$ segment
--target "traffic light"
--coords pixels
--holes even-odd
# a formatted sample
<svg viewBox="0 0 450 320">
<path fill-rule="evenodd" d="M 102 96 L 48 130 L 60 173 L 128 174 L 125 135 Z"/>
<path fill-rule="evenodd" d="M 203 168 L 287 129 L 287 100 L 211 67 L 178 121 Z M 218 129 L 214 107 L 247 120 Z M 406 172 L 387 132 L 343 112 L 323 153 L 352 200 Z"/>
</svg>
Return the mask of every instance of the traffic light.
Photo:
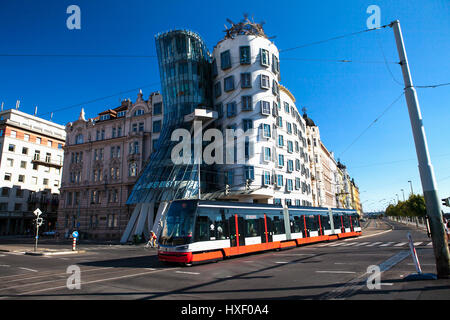
<svg viewBox="0 0 450 320">
<path fill-rule="evenodd" d="M 246 184 L 245 189 L 248 190 L 250 189 L 250 179 L 246 179 Z"/>
<path fill-rule="evenodd" d="M 229 186 L 230 185 L 226 184 L 225 191 L 225 195 L 228 195 L 230 191 L 229 190 Z"/>
<path fill-rule="evenodd" d="M 450 197 L 442 199 L 442 205 L 450 207 Z"/>
</svg>

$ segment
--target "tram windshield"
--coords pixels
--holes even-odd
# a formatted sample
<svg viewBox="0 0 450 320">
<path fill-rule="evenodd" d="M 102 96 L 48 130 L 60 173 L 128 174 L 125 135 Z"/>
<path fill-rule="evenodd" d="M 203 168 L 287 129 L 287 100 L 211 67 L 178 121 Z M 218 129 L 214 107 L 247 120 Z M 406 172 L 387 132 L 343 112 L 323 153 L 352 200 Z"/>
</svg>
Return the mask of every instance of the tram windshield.
<svg viewBox="0 0 450 320">
<path fill-rule="evenodd" d="M 180 245 L 192 242 L 192 232 L 193 232 L 196 203 L 195 201 L 178 201 L 172 203 L 167 214 L 159 242 L 163 245 Z"/>
</svg>

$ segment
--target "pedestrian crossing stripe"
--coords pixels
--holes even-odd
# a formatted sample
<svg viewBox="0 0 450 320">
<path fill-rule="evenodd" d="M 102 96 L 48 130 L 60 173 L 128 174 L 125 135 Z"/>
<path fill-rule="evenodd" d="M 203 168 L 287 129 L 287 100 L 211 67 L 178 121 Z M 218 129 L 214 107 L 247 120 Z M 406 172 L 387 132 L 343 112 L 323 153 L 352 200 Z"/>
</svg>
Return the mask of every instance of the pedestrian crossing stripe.
<svg viewBox="0 0 450 320">
<path fill-rule="evenodd" d="M 407 242 L 398 242 L 400 243 L 392 242 L 388 242 L 384 243 L 379 241 L 377 242 L 344 242 L 337 242 L 327 243 L 319 245 L 319 247 L 351 247 L 349 246 L 356 247 L 401 247 L 407 245 Z M 432 242 L 416 242 L 415 241 L 414 246 L 432 246 Z"/>
</svg>

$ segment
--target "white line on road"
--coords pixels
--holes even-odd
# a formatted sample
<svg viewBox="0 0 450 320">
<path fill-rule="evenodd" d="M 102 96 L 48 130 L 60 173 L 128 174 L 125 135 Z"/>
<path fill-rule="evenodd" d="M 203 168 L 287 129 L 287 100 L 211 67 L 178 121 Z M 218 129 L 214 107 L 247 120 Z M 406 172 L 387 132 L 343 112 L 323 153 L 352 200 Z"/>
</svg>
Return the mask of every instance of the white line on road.
<svg viewBox="0 0 450 320">
<path fill-rule="evenodd" d="M 195 272 L 180 271 L 176 271 L 175 273 L 186 274 L 197 275 L 201 273 Z"/>
<path fill-rule="evenodd" d="M 286 264 L 290 262 L 281 261 L 277 261 L 274 263 L 281 264 Z"/>
<path fill-rule="evenodd" d="M 173 268 L 169 269 L 160 269 L 155 271 L 151 271 L 135 274 L 120 276 L 118 277 L 108 278 L 96 280 L 85 282 L 81 282 L 81 285 L 85 285 L 89 284 L 102 282 L 116 280 L 128 278 L 135 277 L 143 275 L 151 274 L 163 271 L 167 271 L 176 269 L 178 268 Z M 40 292 L 48 291 L 67 288 L 66 284 L 65 286 L 60 286 L 56 287 L 46 288 L 38 290 L 30 291 L 19 294 L 20 295 L 25 295 Z"/>
<path fill-rule="evenodd" d="M 0 267 L 10 267 L 10 265 L 0 265 Z"/>
<path fill-rule="evenodd" d="M 341 245 L 344 246 L 351 246 L 357 244 L 356 242 L 351 242 L 353 243 L 348 243 Z"/>
<path fill-rule="evenodd" d="M 432 242 L 431 242 L 426 245 L 428 246 L 432 246 Z"/>
<path fill-rule="evenodd" d="M 416 242 L 415 241 L 414 246 L 418 246 L 424 242 Z"/>
<path fill-rule="evenodd" d="M 393 246 L 397 247 L 402 246 L 408 243 L 406 242 L 401 242 L 399 243 Z"/>
<path fill-rule="evenodd" d="M 361 246 L 367 244 L 369 244 L 369 242 L 361 242 L 363 243 L 359 243 L 355 246 Z"/>
<path fill-rule="evenodd" d="M 33 272 L 39 272 L 36 270 L 23 267 L 19 267 L 19 269 L 25 270 Z"/>
<path fill-rule="evenodd" d="M 372 243 L 366 246 L 366 247 L 370 247 L 374 246 L 378 244 L 381 244 L 383 242 L 375 242 L 373 243 Z"/>
<path fill-rule="evenodd" d="M 390 245 L 394 243 L 395 242 L 388 242 L 379 246 L 381 247 L 385 247 Z"/>
</svg>

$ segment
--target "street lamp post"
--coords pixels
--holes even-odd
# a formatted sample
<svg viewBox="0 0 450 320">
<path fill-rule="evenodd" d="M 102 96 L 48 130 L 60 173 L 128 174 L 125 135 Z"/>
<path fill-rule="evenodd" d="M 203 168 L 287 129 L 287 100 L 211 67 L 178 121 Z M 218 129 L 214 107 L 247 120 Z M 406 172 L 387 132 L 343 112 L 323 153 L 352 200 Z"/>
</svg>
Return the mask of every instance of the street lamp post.
<svg viewBox="0 0 450 320">
<path fill-rule="evenodd" d="M 412 181 L 409 180 L 408 182 L 410 183 L 411 191 L 411 195 L 415 194 L 413 192 Z"/>
<path fill-rule="evenodd" d="M 429 154 L 423 122 L 418 101 L 417 94 L 412 81 L 400 25 L 400 23 L 397 19 L 390 24 L 393 29 L 401 67 L 405 86 L 404 91 L 408 109 L 416 151 L 420 176 L 426 205 L 427 214 L 429 218 L 433 246 L 436 262 L 437 276 L 440 278 L 450 278 L 450 256 L 446 234 L 444 229 L 441 205 L 437 191 L 437 185 L 435 179 L 434 171 Z"/>
<path fill-rule="evenodd" d="M 405 201 L 405 198 L 404 189 L 401 189 L 403 196 L 403 201 Z"/>
</svg>

